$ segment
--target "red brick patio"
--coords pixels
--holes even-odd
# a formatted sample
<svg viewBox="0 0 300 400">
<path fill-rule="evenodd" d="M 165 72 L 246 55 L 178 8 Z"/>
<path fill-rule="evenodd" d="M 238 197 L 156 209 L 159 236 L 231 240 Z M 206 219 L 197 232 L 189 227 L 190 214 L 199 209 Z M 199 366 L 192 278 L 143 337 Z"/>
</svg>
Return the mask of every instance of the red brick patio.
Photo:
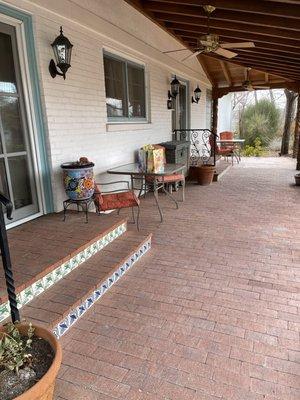
<svg viewBox="0 0 300 400">
<path fill-rule="evenodd" d="M 293 186 L 294 164 L 290 159 L 244 159 L 240 166 L 234 166 L 220 182 L 207 187 L 191 185 L 187 188 L 187 199 L 177 212 L 167 199 L 163 199 L 165 224 L 158 224 L 159 217 L 152 205 L 154 200 L 150 195 L 142 204 L 141 224 L 154 233 L 152 250 L 103 296 L 61 340 L 64 348 L 64 359 L 56 389 L 56 400 L 108 400 L 112 399 L 135 400 L 169 399 L 184 400 L 298 400 L 300 396 L 299 314 L 300 220 L 300 190 Z"/>
</svg>

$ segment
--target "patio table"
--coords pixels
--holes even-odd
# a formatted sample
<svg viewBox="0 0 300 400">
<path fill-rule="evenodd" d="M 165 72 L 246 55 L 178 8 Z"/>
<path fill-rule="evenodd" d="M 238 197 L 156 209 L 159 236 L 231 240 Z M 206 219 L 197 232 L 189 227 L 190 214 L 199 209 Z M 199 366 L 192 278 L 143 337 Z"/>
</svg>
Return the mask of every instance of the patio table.
<svg viewBox="0 0 300 400">
<path fill-rule="evenodd" d="M 234 151 L 233 149 L 233 153 L 238 163 L 241 161 L 240 150 L 240 146 L 245 143 L 245 139 L 242 139 L 237 138 L 233 139 L 220 139 L 216 140 L 216 143 L 221 145 L 221 147 L 224 145 L 231 145 L 236 146 L 234 145 L 239 145 L 238 151 Z"/>
<path fill-rule="evenodd" d="M 153 183 L 153 188 L 154 196 L 161 220 L 163 223 L 163 215 L 162 210 L 160 206 L 158 192 L 161 188 L 169 198 L 175 202 L 177 210 L 178 208 L 178 203 L 174 196 L 170 192 L 165 189 L 164 178 L 165 176 L 174 174 L 183 171 L 185 167 L 185 164 L 174 164 L 168 163 L 164 165 L 164 170 L 158 173 L 150 172 L 141 170 L 138 163 L 131 163 L 112 168 L 107 171 L 108 174 L 127 175 L 131 177 L 131 186 L 134 190 L 134 179 L 138 179 L 142 180 L 142 184 L 140 189 L 139 196 L 140 197 L 145 182 L 147 177 L 150 178 Z"/>
</svg>

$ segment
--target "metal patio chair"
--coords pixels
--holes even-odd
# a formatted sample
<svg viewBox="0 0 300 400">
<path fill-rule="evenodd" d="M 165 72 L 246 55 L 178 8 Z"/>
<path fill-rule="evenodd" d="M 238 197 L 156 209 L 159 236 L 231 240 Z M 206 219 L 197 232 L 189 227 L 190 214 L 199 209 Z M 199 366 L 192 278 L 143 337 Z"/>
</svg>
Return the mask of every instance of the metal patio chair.
<svg viewBox="0 0 300 400">
<path fill-rule="evenodd" d="M 133 223 L 137 222 L 137 228 L 139 231 L 140 201 L 132 189 L 130 189 L 129 181 L 113 181 L 115 182 L 103 183 L 96 183 L 96 189 L 94 194 L 93 199 L 96 209 L 97 215 L 102 211 L 117 210 L 119 215 L 120 210 L 124 208 L 131 208 L 132 211 Z M 126 188 L 124 189 L 102 190 L 102 186 L 116 185 L 119 184 L 125 184 Z M 136 206 L 138 210 L 136 220 L 134 210 Z"/>
</svg>

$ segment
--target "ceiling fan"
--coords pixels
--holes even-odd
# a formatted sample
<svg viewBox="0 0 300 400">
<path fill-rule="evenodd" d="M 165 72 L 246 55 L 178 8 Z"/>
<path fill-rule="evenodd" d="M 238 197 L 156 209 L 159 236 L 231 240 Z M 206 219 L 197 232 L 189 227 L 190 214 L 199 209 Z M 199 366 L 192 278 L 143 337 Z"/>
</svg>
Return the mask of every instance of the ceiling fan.
<svg viewBox="0 0 300 400">
<path fill-rule="evenodd" d="M 198 38 L 197 42 L 197 46 L 192 54 L 184 58 L 182 61 L 185 61 L 192 58 L 197 56 L 202 53 L 208 54 L 209 53 L 214 53 L 224 57 L 230 59 L 237 56 L 238 54 L 227 49 L 244 48 L 248 48 L 256 46 L 253 42 L 227 43 L 220 43 L 218 35 L 210 33 L 210 18 L 211 14 L 215 11 L 216 7 L 209 5 L 204 5 L 203 8 L 206 13 L 207 17 L 207 25 L 208 33 Z M 165 51 L 164 54 L 180 51 L 189 50 L 187 49 L 181 49 L 179 50 Z"/>
<path fill-rule="evenodd" d="M 245 80 L 242 84 L 243 88 L 249 91 L 253 91 L 256 89 L 270 89 L 270 87 L 269 86 L 261 85 L 253 85 L 251 80 L 250 79 L 250 74 L 251 68 L 246 68 L 245 73 Z"/>
</svg>

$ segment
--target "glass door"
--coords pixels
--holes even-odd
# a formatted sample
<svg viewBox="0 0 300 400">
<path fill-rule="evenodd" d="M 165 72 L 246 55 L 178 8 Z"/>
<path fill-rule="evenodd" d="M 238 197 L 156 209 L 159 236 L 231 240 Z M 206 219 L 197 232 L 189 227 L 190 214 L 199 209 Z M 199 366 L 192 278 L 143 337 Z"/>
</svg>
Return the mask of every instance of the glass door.
<svg viewBox="0 0 300 400">
<path fill-rule="evenodd" d="M 23 219 L 35 214 L 39 211 L 36 184 L 34 176 L 33 161 L 30 149 L 30 142 L 27 119 L 22 88 L 15 30 L 13 27 L 0 22 L 0 190 L 3 194 L 11 199 L 14 208 L 13 215 L 13 222 Z"/>
</svg>

